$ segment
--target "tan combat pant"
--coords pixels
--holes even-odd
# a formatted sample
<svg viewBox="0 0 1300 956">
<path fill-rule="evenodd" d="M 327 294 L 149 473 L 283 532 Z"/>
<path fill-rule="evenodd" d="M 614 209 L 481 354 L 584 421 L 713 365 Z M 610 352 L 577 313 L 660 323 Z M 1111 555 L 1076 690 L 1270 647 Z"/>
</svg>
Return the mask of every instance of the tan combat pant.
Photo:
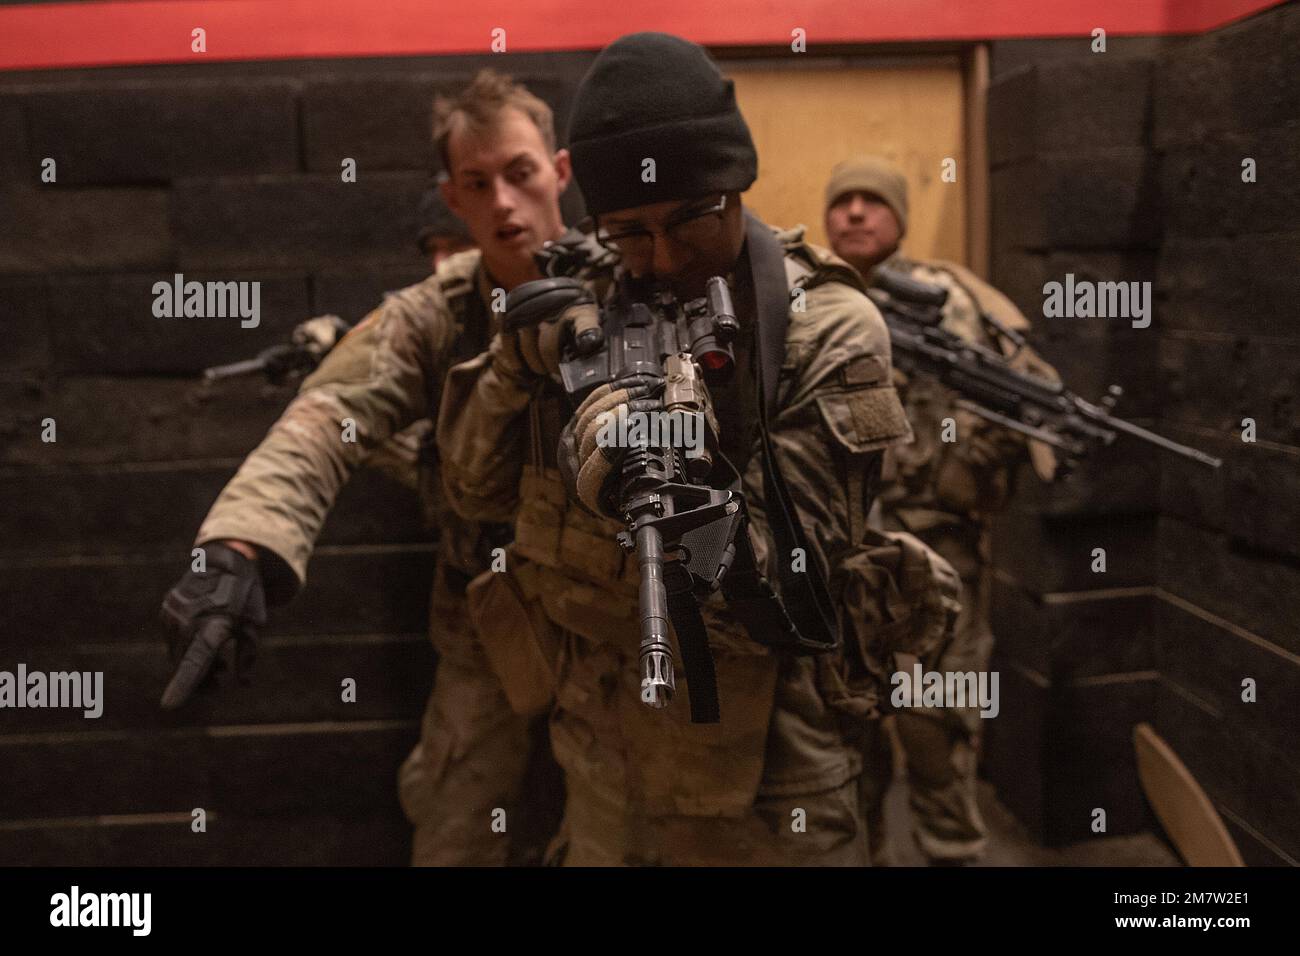
<svg viewBox="0 0 1300 956">
<path fill-rule="evenodd" d="M 922 709 L 895 711 L 892 721 L 907 762 L 907 779 L 914 837 L 925 856 L 933 862 L 972 860 L 984 852 L 987 830 L 976 802 L 977 762 L 981 720 L 975 707 L 935 711 Z M 863 754 L 862 797 L 869 832 L 874 866 L 892 863 L 883 812 L 884 800 L 893 779 L 894 754 L 888 727 L 880 721 L 872 721 Z M 939 671 L 982 671 L 988 668 L 994 638 L 980 610 L 983 600 L 965 600 L 955 626 L 953 641 L 934 666 Z M 963 595 L 978 595 L 979 581 L 963 580 Z"/>
<path fill-rule="evenodd" d="M 412 866 L 482 866 L 537 863 L 556 826 L 561 795 L 558 772 L 550 753 L 544 718 L 531 720 L 513 713 L 468 621 L 465 598 L 450 588 L 441 567 L 432 589 L 429 633 L 439 656 L 435 681 L 422 722 L 420 739 L 398 773 L 399 800 L 414 829 Z"/>
<path fill-rule="evenodd" d="M 555 754 L 566 771 L 567 798 L 561 832 L 547 853 L 550 864 L 569 866 L 864 866 L 871 863 L 857 775 L 804 792 L 774 772 L 770 791 L 757 778 L 761 771 L 766 779 L 774 753 L 789 759 L 791 748 L 827 749 L 827 740 L 786 740 L 785 746 L 771 747 L 771 735 L 789 731 L 789 719 L 779 726 L 760 687 L 777 683 L 777 665 L 770 656 L 730 656 L 728 635 L 718 630 L 711 635 L 724 709 L 723 723 L 705 729 L 688 723 L 686 694 L 674 702 L 675 711 L 644 711 L 634 691 L 639 679 L 636 651 L 564 632 L 564 661 L 551 725 Z M 811 709 L 823 705 L 803 696 L 799 701 Z"/>
<path fill-rule="evenodd" d="M 858 760 L 845 760 L 847 771 L 808 792 L 788 795 L 790 780 L 779 798 L 754 792 L 765 757 L 779 663 L 754 649 L 737 625 L 710 633 L 718 668 L 719 694 L 731 707 L 722 725 L 705 729 L 690 726 L 683 699 L 673 712 L 654 713 L 639 702 L 637 651 L 607 639 L 637 627 L 634 591 L 611 602 L 607 589 L 584 584 L 537 563 L 516 557 L 507 574 L 485 574 L 474 583 L 470 605 L 491 656 L 466 633 L 462 655 L 471 659 L 483 696 L 465 711 L 478 715 L 479 738 L 496 752 L 482 766 L 489 767 L 508 757 L 511 736 L 517 743 L 519 723 L 493 724 L 514 699 L 522 712 L 549 711 L 551 741 L 564 773 L 567 796 L 561 830 L 548 851 L 547 863 L 570 866 L 677 865 L 868 865 L 869 853 L 856 776 Z M 825 706 L 810 688 L 782 681 L 787 694 L 803 696 L 790 705 L 820 712 Z M 811 741 L 787 741 L 781 755 L 798 746 L 829 749 L 825 728 Z M 537 663 L 557 681 L 552 696 L 538 691 L 544 676 Z M 491 665 L 510 687 L 480 678 Z"/>
<path fill-rule="evenodd" d="M 738 818 L 685 816 L 633 817 L 623 807 L 570 773 L 565 814 L 560 833 L 548 852 L 548 863 L 580 867 L 603 866 L 870 866 L 866 825 L 862 818 L 856 779 L 822 793 L 777 798 L 759 797 L 748 813 Z M 806 812 L 806 831 L 794 832 L 790 824 L 796 807 Z"/>
</svg>

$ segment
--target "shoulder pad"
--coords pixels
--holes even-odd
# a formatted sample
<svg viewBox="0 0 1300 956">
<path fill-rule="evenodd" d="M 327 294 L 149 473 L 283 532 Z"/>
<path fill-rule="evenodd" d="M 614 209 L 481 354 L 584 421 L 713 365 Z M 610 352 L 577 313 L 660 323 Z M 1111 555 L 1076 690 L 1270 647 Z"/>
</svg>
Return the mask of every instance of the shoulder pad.
<svg viewBox="0 0 1300 956">
<path fill-rule="evenodd" d="M 383 294 L 383 304 L 417 308 L 424 308 L 430 302 L 438 299 L 440 288 L 437 274 L 431 274 L 424 279 L 399 289 L 387 291 Z"/>
<path fill-rule="evenodd" d="M 481 251 L 476 248 L 451 255 L 440 264 L 434 276 L 438 281 L 443 294 L 449 301 L 474 291 L 474 277 L 481 261 Z"/>
<path fill-rule="evenodd" d="M 777 239 L 787 251 L 790 251 L 803 243 L 806 230 L 806 226 L 799 224 L 793 227 L 786 229 L 771 227 Z"/>
<path fill-rule="evenodd" d="M 782 240 L 788 258 L 793 258 L 799 261 L 809 270 L 809 274 L 799 283 L 802 287 L 809 289 L 827 282 L 841 282 L 865 294 L 866 287 L 859 273 L 851 266 L 828 249 L 804 240 L 805 227 L 799 226 L 792 230 L 786 230 L 778 233 L 778 239 Z"/>
<path fill-rule="evenodd" d="M 1024 315 L 1005 295 L 976 275 L 966 267 L 956 263 L 940 260 L 914 263 L 920 266 L 947 273 L 975 300 L 979 308 L 993 317 L 1009 328 L 1023 332 L 1030 330 L 1030 323 Z"/>
</svg>

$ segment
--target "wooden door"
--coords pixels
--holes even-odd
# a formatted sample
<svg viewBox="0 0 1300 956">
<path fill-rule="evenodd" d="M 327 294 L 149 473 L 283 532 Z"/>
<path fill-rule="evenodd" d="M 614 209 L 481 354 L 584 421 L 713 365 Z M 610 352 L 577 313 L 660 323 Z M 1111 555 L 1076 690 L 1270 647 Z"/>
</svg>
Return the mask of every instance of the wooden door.
<svg viewBox="0 0 1300 956">
<path fill-rule="evenodd" d="M 968 262 L 967 221 L 967 187 L 962 64 L 958 56 L 882 60 L 881 65 L 849 66 L 811 61 L 797 67 L 780 61 L 723 61 L 722 68 L 736 83 L 738 99 L 759 152 L 759 178 L 744 199 L 764 221 L 776 226 L 807 225 L 809 240 L 825 245 L 823 222 L 824 188 L 833 165 L 845 158 L 865 153 L 883 154 L 901 167 L 909 179 L 910 222 L 902 247 L 917 257 Z M 956 159 L 956 182 L 942 181 L 942 162 L 947 158 Z"/>
</svg>

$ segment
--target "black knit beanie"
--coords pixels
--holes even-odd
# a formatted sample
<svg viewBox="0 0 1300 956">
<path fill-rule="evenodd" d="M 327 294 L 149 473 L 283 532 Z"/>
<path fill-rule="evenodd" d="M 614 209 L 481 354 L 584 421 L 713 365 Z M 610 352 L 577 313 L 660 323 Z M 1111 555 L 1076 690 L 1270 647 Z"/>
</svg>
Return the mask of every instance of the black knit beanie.
<svg viewBox="0 0 1300 956">
<path fill-rule="evenodd" d="M 746 190 L 757 177 L 757 155 L 747 125 L 736 104 L 733 81 L 725 78 L 703 48 L 679 37 L 646 31 L 617 39 L 600 53 L 577 88 L 568 135 L 574 173 L 590 212 L 600 214 L 647 204 L 700 197 L 713 193 Z M 654 181 L 647 182 L 646 159 L 654 160 Z"/>
<path fill-rule="evenodd" d="M 437 185 L 433 184 L 426 189 L 420 200 L 417 213 L 418 229 L 416 241 L 422 252 L 427 239 L 435 237 L 452 237 L 473 242 L 465 223 L 448 208 Z"/>
</svg>

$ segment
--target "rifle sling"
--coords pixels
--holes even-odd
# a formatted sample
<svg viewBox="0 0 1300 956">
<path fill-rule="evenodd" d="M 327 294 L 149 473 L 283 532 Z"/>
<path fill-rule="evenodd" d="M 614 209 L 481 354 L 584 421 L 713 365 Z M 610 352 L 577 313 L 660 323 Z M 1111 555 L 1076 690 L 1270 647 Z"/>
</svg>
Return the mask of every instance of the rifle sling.
<svg viewBox="0 0 1300 956">
<path fill-rule="evenodd" d="M 669 612 L 677 638 L 688 688 L 692 723 L 719 723 L 720 715 L 715 666 L 698 600 L 694 594 L 690 575 L 678 561 L 665 565 L 665 580 Z"/>
<path fill-rule="evenodd" d="M 784 605 L 783 623 L 789 623 L 773 639 L 771 621 L 750 636 L 759 642 L 804 653 L 817 653 L 835 649 L 839 644 L 838 627 L 824 576 L 812 553 L 779 464 L 768 423 L 777 413 L 777 385 L 783 360 L 789 313 L 789 291 L 781 246 L 769 228 L 746 213 L 746 246 L 755 293 L 757 320 L 755 324 L 756 360 L 754 364 L 757 383 L 763 486 L 767 521 L 776 549 L 780 594 L 771 597 Z M 806 571 L 800 574 L 792 569 L 794 549 L 803 549 Z"/>
<path fill-rule="evenodd" d="M 771 230 L 746 212 L 746 244 L 756 303 L 755 339 L 757 399 L 766 518 L 775 544 L 781 587 L 779 595 L 760 570 L 745 526 L 737 537 L 735 558 L 721 585 L 729 609 L 758 643 L 798 653 L 820 653 L 835 649 L 839 644 L 838 629 L 824 577 L 811 551 L 780 468 L 769 430 L 769 419 L 776 414 L 777 384 L 784 357 L 789 301 L 783 251 Z M 692 723 L 717 723 L 720 718 L 715 666 L 698 600 L 688 582 L 676 577 L 673 564 L 666 568 L 669 611 L 677 637 L 689 691 Z M 784 556 L 792 556 L 796 547 L 804 551 L 806 572 L 797 574 Z"/>
</svg>

